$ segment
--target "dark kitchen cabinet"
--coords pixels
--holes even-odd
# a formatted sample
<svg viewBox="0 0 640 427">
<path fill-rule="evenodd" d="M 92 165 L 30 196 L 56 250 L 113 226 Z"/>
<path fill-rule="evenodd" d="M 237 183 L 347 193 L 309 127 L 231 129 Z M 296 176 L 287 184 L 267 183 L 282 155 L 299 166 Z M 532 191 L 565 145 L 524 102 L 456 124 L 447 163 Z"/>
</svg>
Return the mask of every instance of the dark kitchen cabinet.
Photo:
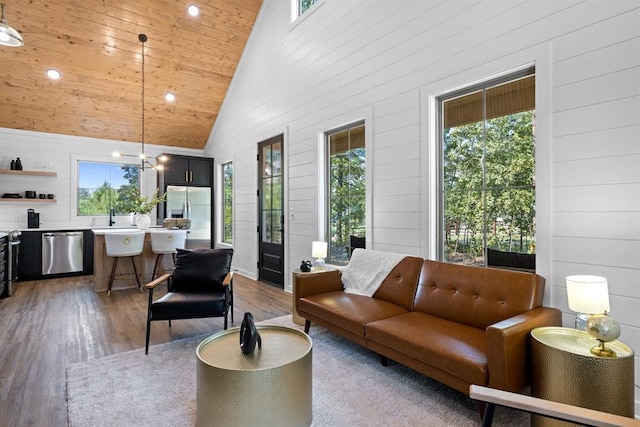
<svg viewBox="0 0 640 427">
<path fill-rule="evenodd" d="M 23 231 L 20 237 L 21 243 L 18 265 L 18 275 L 20 281 L 39 279 L 42 275 L 42 231 Z"/>
<path fill-rule="evenodd" d="M 165 155 L 168 159 L 164 164 L 164 170 L 159 173 L 159 183 L 161 188 L 167 185 L 196 186 L 203 187 L 212 187 L 213 181 L 213 159 L 208 158 L 174 155 Z"/>
<path fill-rule="evenodd" d="M 4 296 L 7 291 L 8 285 L 8 262 L 11 262 L 8 258 L 8 236 L 4 236 L 0 238 L 0 297 Z"/>
<path fill-rule="evenodd" d="M 84 275 L 92 275 L 94 270 L 94 233 L 90 230 L 55 230 L 58 232 L 65 232 L 82 231 L 83 237 L 83 271 L 65 273 L 49 274 L 43 275 L 42 261 L 42 234 L 48 230 L 41 230 L 39 231 L 22 231 L 18 265 L 19 281 L 23 281 L 77 276 Z"/>
</svg>

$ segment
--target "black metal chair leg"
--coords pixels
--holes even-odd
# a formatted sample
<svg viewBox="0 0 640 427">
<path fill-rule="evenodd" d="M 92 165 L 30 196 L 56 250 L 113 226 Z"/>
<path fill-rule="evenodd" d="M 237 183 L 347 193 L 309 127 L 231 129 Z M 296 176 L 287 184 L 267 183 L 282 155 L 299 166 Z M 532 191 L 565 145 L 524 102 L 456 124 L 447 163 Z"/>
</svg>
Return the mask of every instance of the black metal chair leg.
<svg viewBox="0 0 640 427">
<path fill-rule="evenodd" d="M 112 289 L 112 286 L 115 275 L 116 268 L 118 263 L 118 257 L 114 257 L 114 259 L 112 265 L 111 273 L 109 278 L 107 296 L 111 296 L 110 295 Z"/>
<path fill-rule="evenodd" d="M 493 418 L 495 409 L 495 404 L 489 402 L 486 406 L 483 418 L 483 422 L 482 426 L 485 427 L 491 427 L 492 425 Z"/>
<path fill-rule="evenodd" d="M 230 301 L 231 317 L 231 321 L 232 325 L 234 322 L 234 314 L 233 305 L 234 303 L 233 298 L 234 300 L 233 293 L 233 279 L 231 279 L 230 284 Z"/>
<path fill-rule="evenodd" d="M 163 258 L 163 254 L 157 254 L 156 260 L 155 262 L 151 280 L 153 281 L 155 278 L 158 271 L 158 269 L 160 265 L 161 259 Z"/>
<path fill-rule="evenodd" d="M 311 321 L 309 320 L 305 320 L 304 332 L 308 334 L 310 329 Z"/>
<path fill-rule="evenodd" d="M 151 309 L 153 300 L 153 291 L 152 287 L 149 291 L 148 312 L 147 318 L 146 333 L 146 337 L 145 354 L 148 354 L 149 343 L 150 337 L 151 313 Z"/>
<path fill-rule="evenodd" d="M 132 256 L 130 257 L 133 265 L 134 271 L 136 278 L 137 283 L 140 291 L 142 294 L 142 286 L 140 282 L 140 279 L 138 274 L 137 269 L 135 262 L 134 256 Z"/>
</svg>

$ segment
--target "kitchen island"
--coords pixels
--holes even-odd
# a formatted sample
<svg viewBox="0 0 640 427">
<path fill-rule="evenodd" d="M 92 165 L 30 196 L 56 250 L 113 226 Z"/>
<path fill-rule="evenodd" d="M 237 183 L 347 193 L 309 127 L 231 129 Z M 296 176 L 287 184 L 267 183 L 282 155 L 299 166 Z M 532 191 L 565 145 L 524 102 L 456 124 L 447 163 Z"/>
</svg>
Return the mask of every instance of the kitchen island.
<svg viewBox="0 0 640 427">
<path fill-rule="evenodd" d="M 107 291 L 109 278 L 113 262 L 113 258 L 107 255 L 104 235 L 108 233 L 115 233 L 138 232 L 138 227 L 129 227 L 125 228 L 105 228 L 93 230 L 94 236 L 94 290 L 97 292 Z M 150 233 L 166 229 L 159 227 L 151 227 L 144 232 L 146 233 L 142 255 L 134 257 L 141 285 L 143 285 L 151 281 L 156 257 L 152 250 Z M 112 289 L 113 290 L 138 287 L 133 267 L 129 260 L 123 259 L 118 263 Z M 173 263 L 170 256 L 164 256 L 162 262 L 160 274 L 169 271 L 173 268 Z"/>
</svg>

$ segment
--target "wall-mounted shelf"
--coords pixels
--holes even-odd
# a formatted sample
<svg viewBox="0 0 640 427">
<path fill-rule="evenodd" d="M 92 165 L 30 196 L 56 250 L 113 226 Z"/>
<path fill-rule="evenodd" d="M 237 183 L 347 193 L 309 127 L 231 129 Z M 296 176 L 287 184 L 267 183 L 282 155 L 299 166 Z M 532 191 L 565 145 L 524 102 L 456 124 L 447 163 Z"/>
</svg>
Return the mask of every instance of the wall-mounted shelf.
<svg viewBox="0 0 640 427">
<path fill-rule="evenodd" d="M 21 170 L 0 170 L 0 174 L 7 174 L 22 175 L 43 176 L 47 176 L 54 177 L 58 176 L 56 172 L 41 171 Z"/>
<path fill-rule="evenodd" d="M 56 203 L 58 199 L 44 199 L 22 198 L 0 198 L 0 202 L 8 202 L 29 203 Z"/>
</svg>

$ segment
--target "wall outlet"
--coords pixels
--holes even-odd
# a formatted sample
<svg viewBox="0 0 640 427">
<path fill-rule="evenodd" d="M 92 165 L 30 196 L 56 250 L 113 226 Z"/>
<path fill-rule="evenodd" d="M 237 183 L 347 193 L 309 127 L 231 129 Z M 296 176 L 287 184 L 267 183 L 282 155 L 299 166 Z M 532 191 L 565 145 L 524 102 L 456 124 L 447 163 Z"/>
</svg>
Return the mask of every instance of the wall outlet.
<svg viewBox="0 0 640 427">
<path fill-rule="evenodd" d="M 13 222 L 18 222 L 20 221 L 20 217 L 18 216 L 14 216 L 13 218 Z"/>
</svg>

